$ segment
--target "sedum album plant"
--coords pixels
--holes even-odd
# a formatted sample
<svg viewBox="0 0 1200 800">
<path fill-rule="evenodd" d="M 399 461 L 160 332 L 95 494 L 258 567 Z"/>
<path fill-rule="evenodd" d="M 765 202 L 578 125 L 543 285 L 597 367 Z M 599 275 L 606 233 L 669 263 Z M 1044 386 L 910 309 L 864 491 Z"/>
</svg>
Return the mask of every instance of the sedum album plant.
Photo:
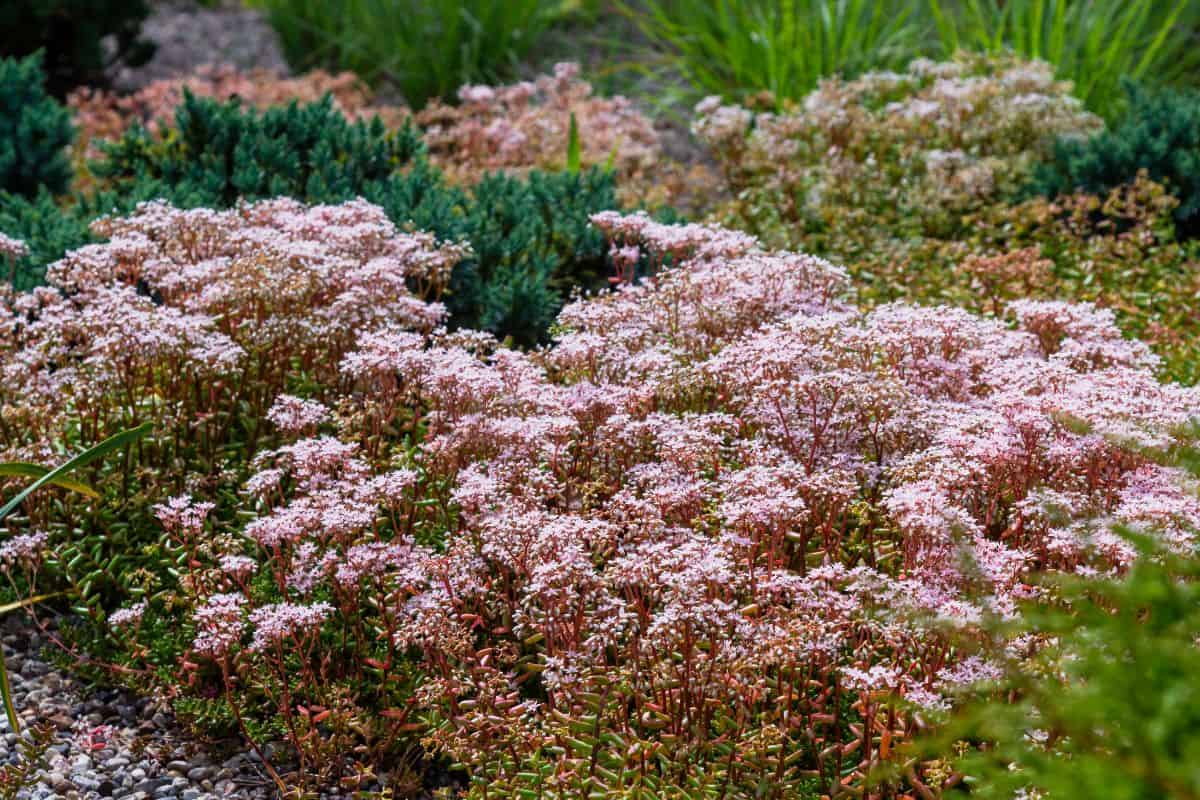
<svg viewBox="0 0 1200 800">
<path fill-rule="evenodd" d="M 1066 298 L 1097 303 L 1114 311 L 1123 330 L 1150 343 L 1163 358 L 1160 368 L 1166 377 L 1196 383 L 1197 330 L 1191 309 L 1197 293 L 1197 252 L 1180 223 L 1180 181 L 1158 184 L 1132 166 L 1145 160 L 1163 176 L 1165 164 L 1185 165 L 1190 155 L 1182 147 L 1161 163 L 1147 156 L 1168 138 L 1136 137 L 1099 131 L 1099 120 L 1081 109 L 1064 84 L 1052 81 L 1047 65 L 966 60 L 941 65 L 918 61 L 906 75 L 871 74 L 853 82 L 830 81 L 789 114 L 757 114 L 710 100 L 700 106 L 694 128 L 714 149 L 732 199 L 712 212 L 714 217 L 755 233 L 775 245 L 819 253 L 844 264 L 857 281 L 857 298 L 869 306 L 901 299 L 925 303 L 946 303 L 1001 317 L 1010 301 L 1023 298 Z M 1086 169 L 1097 178 L 1076 192 L 1073 180 L 1046 177 Z M 1093 171 L 1119 152 L 1128 170 Z M 1051 196 L 1022 200 L 1032 182 Z M 1055 161 L 1066 153 L 1077 153 L 1075 160 Z"/>
<path fill-rule="evenodd" d="M 717 218 L 760 236 L 772 244 L 828 254 L 836 260 L 852 263 L 865 253 L 895 253 L 909 239 L 934 236 L 950 240 L 964 231 L 961 216 L 1019 191 L 1034 166 L 1051 155 L 1059 136 L 1086 135 L 1102 129 L 1101 120 L 1084 110 L 1070 92 L 1072 85 L 1054 80 L 1050 66 L 1043 63 L 966 57 L 952 62 L 913 61 L 905 73 L 874 72 L 852 81 L 830 79 L 794 106 L 777 113 L 759 113 L 709 97 L 697 106 L 692 131 L 712 148 L 732 200 L 717 212 Z"/>
<path fill-rule="evenodd" d="M 571 169 L 570 146 L 575 141 L 579 155 L 573 169 L 598 167 L 614 173 L 620 198 L 625 206 L 675 204 L 681 197 L 712 180 L 699 164 L 690 169 L 666 156 L 656 124 L 623 96 L 606 97 L 594 95 L 590 84 L 579 78 L 580 66 L 574 62 L 557 63 L 551 72 L 530 80 L 502 86 L 467 85 L 459 88 L 457 105 L 435 101 L 415 115 L 414 120 L 422 132 L 432 161 L 454 182 L 470 186 L 488 172 L 500 171 L 521 176 L 533 169 L 551 171 Z"/>
<path fill-rule="evenodd" d="M 1170 551 L 1186 552 L 1200 514 L 1194 478 L 1143 453 L 1172 445 L 1198 406 L 1197 390 L 1157 382 L 1151 350 L 1120 335 L 1110 311 L 1055 301 L 1012 301 L 1015 327 L 946 307 L 851 307 L 845 273 L 819 258 L 764 249 L 748 234 L 609 212 L 593 216 L 618 276 L 652 265 L 656 277 L 571 304 L 559 315 L 554 346 L 533 353 L 508 349 L 484 334 L 439 330 L 446 310 L 431 303 L 462 252 L 395 229 L 380 210 L 362 202 L 315 208 L 279 199 L 220 212 L 145 206 L 129 219 L 105 222 L 110 242 L 75 251 L 50 273 L 57 288 L 14 297 L 3 352 L 6 452 L 25 460 L 56 442 L 151 418 L 157 433 L 129 464 L 98 473 L 92 485 L 114 499 L 135 473 L 138 487 L 115 521 L 84 517 L 97 533 L 50 562 L 46 576 L 80 589 L 100 548 L 89 596 L 92 636 L 77 631 L 79 645 L 119 665 L 122 681 L 167 692 L 196 723 L 237 732 L 264 754 L 280 787 L 367 786 L 380 775 L 401 791 L 428 758 L 460 765 L 467 796 L 850 796 L 956 699 L 960 687 L 997 674 L 1000 667 L 957 643 L 988 635 L 981 622 L 1043 596 L 1036 574 L 1126 570 L 1138 555 L 1117 528 L 1138 524 Z M 941 787 L 942 773 L 906 760 L 879 797 Z M 50 508 L 33 505 L 29 518 L 52 529 Z"/>
<path fill-rule="evenodd" d="M 862 268 L 890 278 L 876 296 L 925 298 L 955 304 L 987 313 L 1002 314 L 1006 302 L 1023 297 L 1066 297 L 1100 304 L 1113 310 L 1123 331 L 1147 342 L 1162 358 L 1160 369 L 1165 377 L 1194 385 L 1199 379 L 1200 326 L 1191 310 L 1200 291 L 1200 250 L 1193 241 L 1181 241 L 1175 221 L 1178 202 L 1163 186 L 1142 175 L 1099 196 L 1080 192 L 1050 200 L 1035 198 L 1015 205 L 993 204 L 962 219 L 969 232 L 953 240 L 927 240 L 913 247 L 901 263 L 865 258 Z"/>
<path fill-rule="evenodd" d="M 92 165 L 99 186 L 61 201 L 44 193 L 33 200 L 0 197 L 0 230 L 27 241 L 29 253 L 17 261 L 17 285 L 23 288 L 39 284 L 46 268 L 68 250 L 95 240 L 89 225 L 104 214 L 132 210 L 138 201 L 165 199 L 184 207 L 228 208 L 238 203 L 284 195 L 311 202 L 339 202 L 362 196 L 383 207 L 396 225 L 430 231 L 445 243 L 469 242 L 472 256 L 458 263 L 444 297 L 453 327 L 482 328 L 526 346 L 545 342 L 548 325 L 573 291 L 599 290 L 609 285 L 603 238 L 588 226 L 587 215 L 618 206 L 614 173 L 607 169 L 532 171 L 522 177 L 486 173 L 468 188 L 449 184 L 427 158 L 425 146 L 414 125 L 388 131 L 379 118 L 351 121 L 334 106 L 334 98 L 259 111 L 188 94 L 176 113 L 174 126 L 153 132 L 137 126 L 115 142 L 103 146 L 105 157 Z"/>
</svg>

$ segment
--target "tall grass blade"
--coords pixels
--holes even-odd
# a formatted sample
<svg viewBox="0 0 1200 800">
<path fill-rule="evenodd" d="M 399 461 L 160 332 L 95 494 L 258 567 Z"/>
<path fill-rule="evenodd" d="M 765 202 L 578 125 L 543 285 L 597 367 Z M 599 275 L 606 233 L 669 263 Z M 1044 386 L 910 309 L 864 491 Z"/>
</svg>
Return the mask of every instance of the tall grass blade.
<svg viewBox="0 0 1200 800">
<path fill-rule="evenodd" d="M 577 120 L 575 112 L 571 112 L 570 117 L 567 149 L 566 168 L 569 173 L 576 174 L 581 170 L 581 147 Z"/>
<path fill-rule="evenodd" d="M 1 521 L 36 490 L 48 484 L 62 485 L 61 481 L 70 472 L 93 462 L 113 451 L 132 443 L 149 433 L 153 427 L 149 422 L 140 426 L 114 435 L 52 470 L 46 470 L 35 465 L 13 464 L 3 465 L 18 471 L 7 474 L 23 474 L 19 471 L 31 467 L 44 470 L 42 475 L 0 508 Z M 2 650 L 0 653 L 0 693 L 11 730 L 15 733 L 19 732 L 20 727 L 12 697 L 11 687 Z M 23 605 L 19 603 L 0 607 L 0 614 Z M 85 494 L 95 495 L 95 491 L 79 483 Z M 24 601 L 24 606 L 47 597 L 43 596 Z"/>
<path fill-rule="evenodd" d="M 0 476 L 27 477 L 36 479 L 44 476 L 51 471 L 45 467 L 35 464 L 23 462 L 6 462 L 0 464 Z M 83 483 L 67 477 L 61 476 L 51 481 L 53 485 L 87 496 L 93 499 L 100 499 L 100 494 L 90 487 Z"/>
<path fill-rule="evenodd" d="M 43 475 L 11 499 L 0 508 L 0 520 L 7 516 L 30 495 L 42 486 L 55 482 L 58 478 L 99 459 L 111 452 L 132 443 L 146 435 L 153 429 L 150 423 L 145 423 L 135 428 L 116 434 Z"/>
</svg>

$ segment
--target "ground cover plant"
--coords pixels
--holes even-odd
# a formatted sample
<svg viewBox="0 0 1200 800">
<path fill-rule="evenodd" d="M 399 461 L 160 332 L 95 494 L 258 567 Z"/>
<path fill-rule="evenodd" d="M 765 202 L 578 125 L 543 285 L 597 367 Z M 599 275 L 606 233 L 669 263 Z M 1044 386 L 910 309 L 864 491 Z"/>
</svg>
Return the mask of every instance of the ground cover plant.
<svg viewBox="0 0 1200 800">
<path fill-rule="evenodd" d="M 15 265 L 19 287 L 37 285 L 47 266 L 70 249 L 92 241 L 91 223 L 107 212 L 132 209 L 138 201 L 163 198 L 186 207 L 230 208 L 238 202 L 284 195 L 312 202 L 334 202 L 362 196 L 382 205 L 397 224 L 428 230 L 447 242 L 470 242 L 472 257 L 459 263 L 446 294 L 452 325 L 485 329 L 527 345 L 544 340 L 548 326 L 572 290 L 595 290 L 609 285 L 603 238 L 588 226 L 588 214 L 618 206 L 615 171 L 606 167 L 566 170 L 567 137 L 562 141 L 564 167 L 552 172 L 527 171 L 519 177 L 480 171 L 466 188 L 450 184 L 429 160 L 425 143 L 411 121 L 389 130 L 379 117 L 350 121 L 330 97 L 314 103 L 270 107 L 260 113 L 233 100 L 222 103 L 186 93 L 172 124 L 155 131 L 136 126 L 102 147 L 104 155 L 89 168 L 93 187 L 64 201 L 46 193 L 32 200 L 11 197 L 0 201 L 0 229 L 26 242 L 28 253 Z"/>
<path fill-rule="evenodd" d="M 500 86 L 469 85 L 460 88 L 456 105 L 435 101 L 414 116 L 414 122 L 422 132 L 432 160 L 452 181 L 470 185 L 490 171 L 521 175 L 531 169 L 560 170 L 567 164 L 567 144 L 576 136 L 579 149 L 579 168 L 600 167 L 615 173 L 621 198 L 627 206 L 676 202 L 681 194 L 689 190 L 688 182 L 705 179 L 701 168 L 687 169 L 667 158 L 655 123 L 623 96 L 607 97 L 594 95 L 592 85 L 579 78 L 579 64 L 568 62 L 556 64 L 551 72 L 526 81 Z"/>
<path fill-rule="evenodd" d="M 409 120 L 420 131 L 431 161 L 452 183 L 471 187 L 492 171 L 521 176 L 532 170 L 559 171 L 566 167 L 573 118 L 582 168 L 603 167 L 615 172 L 623 198 L 633 205 L 636 198 L 667 199 L 687 177 L 665 157 L 656 125 L 626 98 L 594 95 L 592 86 L 580 78 L 578 63 L 557 63 L 551 72 L 509 85 L 492 86 L 476 84 L 460 87 L 454 104 L 436 100 L 416 114 L 407 107 L 382 103 L 354 73 L 329 74 L 318 70 L 293 78 L 283 78 L 261 70 L 247 73 L 228 67 L 205 67 L 185 78 L 156 81 L 129 96 L 85 87 L 72 93 L 67 100 L 81 133 L 75 149 L 77 166 L 86 178 L 86 160 L 102 158 L 101 142 L 119 140 L 137 123 L 154 134 L 171 127 L 186 90 L 195 96 L 224 100 L 234 99 L 261 111 L 295 101 L 305 104 L 319 101 L 327 94 L 332 95 L 334 108 L 352 121 L 369 121 L 377 115 L 389 129 L 402 129 Z"/>
<path fill-rule="evenodd" d="M 74 777 L 75 751 L 107 770 L 134 740 L 149 753 L 162 744 L 95 714 L 35 727 L 33 702 L 67 669 L 134 700 L 256 773 L 264 796 L 946 800 L 967 796 L 1054 800 L 1084 791 L 1130 798 L 1194 795 L 1189 676 L 1193 672 L 1196 538 L 1200 515 L 1200 240 L 1194 236 L 1195 93 L 1161 88 L 1187 79 L 1191 3 L 907 2 L 530 3 L 523 18 L 462 4 L 264 0 L 296 61 L 360 71 L 289 76 L 209 66 L 126 93 L 74 85 L 64 108 L 46 95 L 38 58 L 0 63 L 0 178 L 0 270 L 0 461 L 0 615 L 20 611 L 53 648 L 54 674 L 27 682 L 50 655 L 14 654 L 12 687 L 0 659 L 0 695 L 15 735 L 0 740 L 0 796 L 66 795 L 104 784 Z M 544 66 L 530 47 L 556 18 L 591 19 L 618 9 L 644 17 L 619 22 L 625 54 L 654 49 L 629 97 L 598 95 L 592 85 L 622 80 L 602 42 L 556 26 L 557 46 L 592 64 Z M 706 91 L 686 131 L 663 113 L 683 86 Z M 206 772 L 218 793 L 250 786 Z"/>
<path fill-rule="evenodd" d="M 711 97 L 698 105 L 692 129 L 713 149 L 734 201 L 718 218 L 748 230 L 779 246 L 799 246 L 852 263 L 860 254 L 903 247 L 903 239 L 936 236 L 950 240 L 969 227 L 959 222 L 962 215 L 996 200 L 1006 200 L 1022 187 L 1033 167 L 1050 156 L 1060 136 L 1097 133 L 1103 125 L 1070 94 L 1071 84 L 1055 81 L 1048 65 L 1011 59 L 966 58 L 952 62 L 914 61 L 905 73 L 875 72 L 852 81 L 829 79 L 797 105 L 779 113 L 755 111 Z"/>
<path fill-rule="evenodd" d="M 180 709 L 262 745 L 276 738 L 292 745 L 274 768 L 282 784 L 314 784 L 440 756 L 467 768 L 470 796 L 527 791 L 647 795 L 837 793 L 862 782 L 922 725 L 920 707 L 943 709 L 956 687 L 994 669 L 959 654 L 929 621 L 965 628 L 1038 594 L 1031 573 L 1124 568 L 1135 555 L 1112 526 L 1140 523 L 1169 548 L 1186 549 L 1200 512 L 1191 478 L 1128 447 L 1168 447 L 1197 405 L 1196 390 L 1157 382 L 1149 348 L 1120 336 L 1111 314 L 1085 305 L 1017 300 L 1018 328 L 951 309 L 891 305 L 866 313 L 845 304 L 846 275 L 818 258 L 762 250 L 746 234 L 609 213 L 594 217 L 625 266 L 643 258 L 670 263 L 655 279 L 565 308 L 556 346 L 538 354 L 505 349 L 486 337 L 437 332 L 446 311 L 407 292 L 414 270 L 435 298 L 459 252 L 395 229 L 380 210 L 362 202 L 314 208 L 276 199 L 222 213 L 153 205 L 109 226 L 110 242 L 74 252 L 52 271 L 52 290 L 16 297 L 5 358 L 7 447 L 22 459 L 72 435 L 99 436 L 112 425 L 152 419 L 156 431 L 132 461 L 90 480 L 110 493 L 143 476 L 129 514 L 155 512 L 163 529 L 158 541 L 106 540 L 98 564 L 71 564 L 98 542 L 58 543 L 48 566 L 115 628 L 108 652 L 134 684 L 174 686 Z M 888 791 L 935 782 L 917 763 Z M 45 524 L 49 508 L 32 506 L 29 526 Z"/>
<path fill-rule="evenodd" d="M 1123 329 L 1148 341 L 1164 356 L 1163 374 L 1191 383 L 1197 381 L 1197 250 L 1188 238 L 1181 202 L 1166 189 L 1189 199 L 1187 164 L 1194 154 L 1188 148 L 1163 149 L 1183 135 L 1180 120 L 1195 106 L 1176 99 L 1136 102 L 1128 121 L 1111 134 L 1069 94 L 1070 85 L 1053 80 L 1048 65 L 1016 61 L 967 60 L 947 63 L 915 62 L 907 74 L 872 73 L 852 82 L 829 80 L 799 107 L 783 113 L 759 113 L 709 100 L 698 106 L 694 130 L 713 145 L 732 200 L 715 210 L 715 218 L 753 232 L 776 245 L 827 255 L 859 278 L 858 299 L 871 304 L 903 299 L 932 303 L 947 302 L 984 313 L 1002 313 L 1007 301 L 1023 297 L 1070 298 L 1095 302 L 1116 311 Z M 1151 172 L 1168 182 L 1165 187 L 1149 179 Z M 1050 197 L 1022 200 L 1041 191 Z"/>
</svg>

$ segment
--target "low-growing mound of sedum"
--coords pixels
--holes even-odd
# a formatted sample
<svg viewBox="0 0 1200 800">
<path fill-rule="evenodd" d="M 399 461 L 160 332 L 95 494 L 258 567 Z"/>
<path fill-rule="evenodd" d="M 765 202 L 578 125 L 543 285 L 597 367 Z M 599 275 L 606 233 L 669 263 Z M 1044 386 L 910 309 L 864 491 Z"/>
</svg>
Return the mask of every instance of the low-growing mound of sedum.
<svg viewBox="0 0 1200 800">
<path fill-rule="evenodd" d="M 951 644 L 1041 591 L 1030 576 L 1047 569 L 1079 574 L 1124 569 L 1135 555 L 1115 526 L 1139 525 L 1172 549 L 1188 550 L 1200 513 L 1193 481 L 1142 452 L 1170 446 L 1200 404 L 1200 392 L 1155 380 L 1156 355 L 1118 332 L 1112 313 L 1089 305 L 1024 300 L 1011 303 L 1014 326 L 956 309 L 890 304 L 864 312 L 847 303 L 847 275 L 821 258 L 765 249 L 749 234 L 609 212 L 594 216 L 618 275 L 650 262 L 657 276 L 565 307 L 551 348 L 521 353 L 479 333 L 442 331 L 438 293 L 463 250 L 397 230 L 379 209 L 362 202 L 314 208 L 279 199 L 220 212 L 151 205 L 105 225 L 110 241 L 73 252 L 51 270 L 52 288 L 11 297 L 3 333 L 3 457 L 40 458 L 136 422 L 154 421 L 155 433 L 95 480 L 120 513 L 37 501 L 25 523 L 54 553 L 35 575 L 76 590 L 94 625 L 74 634 L 132 684 L 173 694 L 178 709 L 206 726 L 288 744 L 270 763 L 279 783 L 309 785 L 385 771 L 399 784 L 406 766 L 443 758 L 464 767 L 469 795 L 662 796 L 837 794 L 896 757 L 897 747 L 951 704 L 959 688 L 998 671 Z M 944 778 L 906 760 L 894 788 L 935 789 Z"/>
</svg>

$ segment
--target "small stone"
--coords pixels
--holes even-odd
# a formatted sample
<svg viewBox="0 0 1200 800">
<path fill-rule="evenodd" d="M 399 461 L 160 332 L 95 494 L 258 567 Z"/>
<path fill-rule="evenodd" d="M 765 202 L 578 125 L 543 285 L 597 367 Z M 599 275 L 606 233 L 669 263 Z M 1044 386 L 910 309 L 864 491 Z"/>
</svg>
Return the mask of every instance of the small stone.
<svg viewBox="0 0 1200 800">
<path fill-rule="evenodd" d="M 144 793 L 148 795 L 157 790 L 165 782 L 161 779 L 155 778 L 150 778 L 140 782 L 134 786 L 134 791 Z"/>
<path fill-rule="evenodd" d="M 197 766 L 187 771 L 187 778 L 191 781 L 199 783 L 215 773 L 215 768 L 208 766 Z"/>
</svg>

